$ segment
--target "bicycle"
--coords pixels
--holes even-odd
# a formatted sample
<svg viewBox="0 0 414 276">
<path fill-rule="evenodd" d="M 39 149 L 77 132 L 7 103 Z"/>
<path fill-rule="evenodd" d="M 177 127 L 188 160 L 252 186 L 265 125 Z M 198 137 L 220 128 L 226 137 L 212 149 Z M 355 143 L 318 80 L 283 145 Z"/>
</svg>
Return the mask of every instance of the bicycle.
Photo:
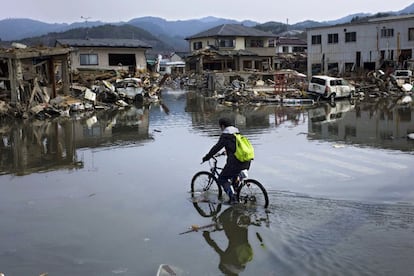
<svg viewBox="0 0 414 276">
<path fill-rule="evenodd" d="M 201 198 L 201 202 L 213 202 L 217 199 L 222 200 L 222 187 L 218 184 L 217 179 L 222 168 L 217 165 L 218 162 L 217 157 L 225 155 L 225 152 L 214 155 L 209 161 L 210 171 L 198 171 L 193 177 L 191 181 L 191 190 L 192 198 L 195 199 Z M 258 180 L 248 178 L 247 170 L 243 170 L 236 179 L 232 181 L 231 186 L 234 191 L 237 202 L 252 206 L 261 206 L 267 209 L 269 202 L 268 195 L 266 190 L 262 184 Z"/>
</svg>

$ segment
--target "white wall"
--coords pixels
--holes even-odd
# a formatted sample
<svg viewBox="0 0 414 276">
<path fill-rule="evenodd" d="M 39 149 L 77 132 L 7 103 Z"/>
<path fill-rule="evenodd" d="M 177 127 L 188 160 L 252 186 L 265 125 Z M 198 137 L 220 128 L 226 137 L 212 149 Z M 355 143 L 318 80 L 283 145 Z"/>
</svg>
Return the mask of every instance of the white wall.
<svg viewBox="0 0 414 276">
<path fill-rule="evenodd" d="M 146 69 L 146 62 L 145 49 L 139 48 L 126 48 L 128 49 L 120 48 L 96 48 L 84 47 L 72 52 L 71 55 L 72 69 L 81 68 L 85 68 L 98 69 L 96 68 L 105 69 L 119 69 L 119 66 L 109 66 L 108 54 L 135 54 L 136 64 L 136 69 Z M 98 54 L 98 65 L 80 65 L 80 54 Z M 128 69 L 128 67 L 124 65 L 123 69 Z"/>
<path fill-rule="evenodd" d="M 327 63 L 339 63 L 340 70 L 344 70 L 345 63 L 356 63 L 357 52 L 361 52 L 361 68 L 365 62 L 375 62 L 377 69 L 380 65 L 380 55 L 381 51 L 394 51 L 393 60 L 398 62 L 399 49 L 414 49 L 414 40 L 408 41 L 408 28 L 414 28 L 414 15 L 408 18 L 389 20 L 382 20 L 359 24 L 348 24 L 338 25 L 330 27 L 316 28 L 308 30 L 308 75 L 311 75 L 312 64 L 320 62 L 325 54 L 325 64 L 324 68 L 327 70 Z M 349 42 L 345 43 L 345 32 L 356 32 L 356 42 Z M 394 37 L 381 37 L 381 29 L 385 27 L 387 29 L 394 29 Z M 328 34 L 338 33 L 338 43 L 334 44 L 328 44 Z M 322 41 L 320 45 L 312 45 L 312 35 L 322 35 Z"/>
</svg>

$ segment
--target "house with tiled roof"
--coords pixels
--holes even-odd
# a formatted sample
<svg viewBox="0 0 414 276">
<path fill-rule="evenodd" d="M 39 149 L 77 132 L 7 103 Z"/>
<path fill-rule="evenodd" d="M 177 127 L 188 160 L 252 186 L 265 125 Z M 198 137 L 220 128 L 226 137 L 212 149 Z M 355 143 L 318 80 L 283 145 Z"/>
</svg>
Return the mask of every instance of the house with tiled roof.
<svg viewBox="0 0 414 276">
<path fill-rule="evenodd" d="M 251 27 L 247 27 L 240 24 L 224 24 L 196 34 L 186 38 L 189 44 L 189 48 L 191 53 L 187 58 L 187 70 L 193 70 L 199 73 L 206 70 L 211 71 L 266 71 L 271 70 L 274 63 L 273 59 L 275 55 L 275 45 L 268 42 L 275 40 L 275 35 Z"/>
<path fill-rule="evenodd" d="M 69 47 L 73 49 L 71 52 L 71 65 L 72 69 L 84 70 L 109 69 L 120 69 L 127 70 L 134 72 L 138 70 L 142 70 L 147 68 L 146 51 L 152 47 L 145 42 L 135 39 L 94 39 L 60 39 L 56 41 L 56 46 Z"/>
</svg>

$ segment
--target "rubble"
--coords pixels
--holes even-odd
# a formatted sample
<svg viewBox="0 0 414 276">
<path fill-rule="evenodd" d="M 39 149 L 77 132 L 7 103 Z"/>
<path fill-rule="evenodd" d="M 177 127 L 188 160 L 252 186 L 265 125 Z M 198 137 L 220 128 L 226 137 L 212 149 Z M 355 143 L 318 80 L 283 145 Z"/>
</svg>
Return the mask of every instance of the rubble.
<svg viewBox="0 0 414 276">
<path fill-rule="evenodd" d="M 30 47 L 15 42 L 12 48 L 0 48 L 0 117 L 8 116 L 26 118 L 34 117 L 43 118 L 58 116 L 66 116 L 72 112 L 88 111 L 96 109 L 115 108 L 125 108 L 134 103 L 146 104 L 156 101 L 160 101 L 162 87 L 169 76 L 148 72 L 143 69 L 138 69 L 132 73 L 121 68 L 115 69 L 83 69 L 71 70 L 69 61 L 70 49 L 58 47 Z"/>
<path fill-rule="evenodd" d="M 412 103 L 412 95 L 414 91 L 413 86 L 413 79 L 407 79 L 406 82 L 402 82 L 392 74 L 386 74 L 381 70 L 377 70 L 368 72 L 365 78 L 361 79 L 357 82 L 353 82 L 357 89 L 356 98 L 363 101 L 374 101 L 378 99 L 385 98 L 392 99 L 396 104 L 403 105 L 407 105 Z"/>
<path fill-rule="evenodd" d="M 67 60 L 68 51 L 60 49 L 22 47 L 25 45 L 16 45 L 13 49 L 0 49 L 0 117 L 47 118 L 58 116 L 69 116 L 73 113 L 105 109 L 119 109 L 126 108 L 132 104 L 148 104 L 161 101 L 162 87 L 167 86 L 195 90 L 228 106 L 272 104 L 291 105 L 311 105 L 320 100 L 307 93 L 307 76 L 297 71 L 288 69 L 265 72 L 248 71 L 212 72 L 205 71 L 201 74 L 180 75 L 174 76 L 139 70 L 132 76 L 130 71 L 120 70 L 94 69 L 70 70 Z M 352 100 L 373 100 L 386 97 L 395 98 L 396 104 L 411 105 L 413 88 L 412 74 L 407 74 L 402 77 L 386 74 L 380 70 L 369 72 L 363 79 L 349 79 L 357 89 Z M 11 72 L 17 72 L 14 76 Z"/>
<path fill-rule="evenodd" d="M 27 118 L 34 117 L 41 119 L 59 116 L 68 116 L 72 113 L 100 109 L 106 109 L 125 108 L 132 104 L 147 104 L 160 101 L 161 91 L 161 82 L 165 77 L 158 74 L 143 73 L 138 76 L 121 78 L 122 73 L 110 71 L 105 73 L 99 73 L 92 78 L 92 74 L 88 73 L 87 77 L 78 74 L 76 79 L 79 81 L 70 85 L 68 95 L 59 95 L 51 99 L 50 94 L 47 87 L 43 85 L 36 77 L 33 81 L 33 87 L 30 98 L 27 103 L 13 105 L 4 101 L 0 101 L 0 117 L 6 116 Z"/>
<path fill-rule="evenodd" d="M 216 98 L 218 101 L 226 105 L 261 104 L 310 105 L 314 103 L 313 98 L 306 93 L 307 86 L 306 75 L 293 70 L 279 70 L 279 71 L 263 73 L 257 72 L 239 72 L 217 73 L 206 73 L 202 76 L 198 75 L 194 76 L 186 81 L 185 86 L 189 89 L 197 89 L 202 91 L 208 96 Z"/>
</svg>

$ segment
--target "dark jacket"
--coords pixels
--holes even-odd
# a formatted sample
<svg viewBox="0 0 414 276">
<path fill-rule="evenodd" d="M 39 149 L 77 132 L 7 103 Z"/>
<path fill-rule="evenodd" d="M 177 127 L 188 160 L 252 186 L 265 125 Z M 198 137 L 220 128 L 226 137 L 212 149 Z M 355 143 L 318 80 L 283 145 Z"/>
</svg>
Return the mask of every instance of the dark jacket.
<svg viewBox="0 0 414 276">
<path fill-rule="evenodd" d="M 236 142 L 234 134 L 240 132 L 237 128 L 233 126 L 229 126 L 224 129 L 218 141 L 210 150 L 203 159 L 207 160 L 211 158 L 222 149 L 225 148 L 227 156 L 226 164 L 221 173 L 222 176 L 227 176 L 232 177 L 237 175 L 241 170 L 250 168 L 250 161 L 245 162 L 241 162 L 236 158 L 234 154 L 236 149 Z"/>
</svg>

